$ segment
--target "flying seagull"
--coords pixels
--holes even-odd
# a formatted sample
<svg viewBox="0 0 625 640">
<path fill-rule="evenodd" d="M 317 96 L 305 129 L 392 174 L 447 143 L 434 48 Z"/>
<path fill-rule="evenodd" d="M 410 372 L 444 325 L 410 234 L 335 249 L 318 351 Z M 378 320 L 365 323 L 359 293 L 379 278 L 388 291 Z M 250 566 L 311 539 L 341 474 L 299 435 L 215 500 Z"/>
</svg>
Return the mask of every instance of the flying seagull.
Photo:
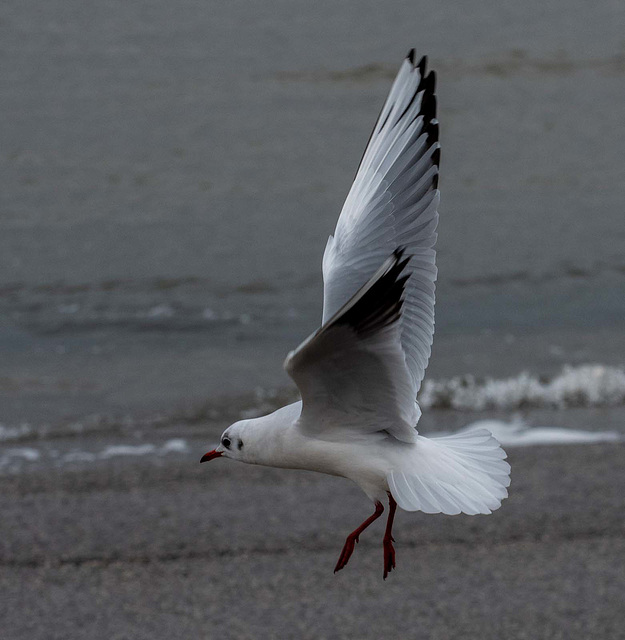
<svg viewBox="0 0 625 640">
<path fill-rule="evenodd" d="M 376 123 L 336 226 L 323 255 L 324 300 L 322 326 L 288 354 L 284 366 L 298 387 L 302 399 L 263 417 L 238 421 L 225 430 L 218 447 L 202 456 L 201 463 L 221 456 L 247 463 L 316 471 L 353 480 L 375 504 L 375 512 L 348 535 L 334 571 L 345 568 L 361 533 L 383 513 L 386 500 L 390 510 L 383 539 L 384 579 L 395 566 L 392 527 L 397 505 L 405 510 L 450 514 L 491 514 L 507 496 L 510 468 L 499 444 L 486 429 L 427 439 L 415 429 L 421 414 L 416 398 L 429 360 L 434 330 L 435 264 L 439 196 L 438 185 L 440 150 L 436 115 L 435 72 L 426 72 L 427 58 L 416 62 L 413 49 L 404 60 Z"/>
</svg>

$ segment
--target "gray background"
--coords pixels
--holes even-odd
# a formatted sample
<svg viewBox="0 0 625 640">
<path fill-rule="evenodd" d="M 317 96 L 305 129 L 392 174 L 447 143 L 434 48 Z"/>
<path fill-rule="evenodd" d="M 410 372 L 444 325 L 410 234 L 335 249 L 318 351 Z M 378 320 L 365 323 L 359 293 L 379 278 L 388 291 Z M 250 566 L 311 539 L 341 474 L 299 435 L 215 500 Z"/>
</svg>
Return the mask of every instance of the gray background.
<svg viewBox="0 0 625 640">
<path fill-rule="evenodd" d="M 438 72 L 442 154 L 437 333 L 430 375 L 552 373 L 565 363 L 594 361 L 621 364 L 625 282 L 623 197 L 625 192 L 625 65 L 624 6 L 618 2 L 313 3 L 165 2 L 34 2 L 4 3 L 0 15 L 2 59 L 0 181 L 0 343 L 8 351 L 0 364 L 6 421 L 56 422 L 93 413 L 175 412 L 208 397 L 237 395 L 254 386 L 287 386 L 281 359 L 319 322 L 321 302 L 320 256 L 336 220 L 370 130 L 403 55 L 414 45 Z M 535 341 L 530 349 L 522 338 L 529 333 Z M 75 390 L 70 399 L 59 388 Z M 506 357 L 489 357 L 499 348 Z"/>
<path fill-rule="evenodd" d="M 568 363 L 623 364 L 625 295 L 625 4 L 616 1 L 490 2 L 264 2 L 7 0 L 0 13 L 0 424 L 28 424 L 59 447 L 186 434 L 197 446 L 198 456 L 42 469 L 1 477 L 0 610 L 9 638 L 339 637 L 344 638 L 620 638 L 623 632 L 620 603 L 623 586 L 622 446 L 552 447 L 515 452 L 513 494 L 496 515 L 478 520 L 401 515 L 397 527 L 399 571 L 382 584 L 378 531 L 371 531 L 342 575 L 330 575 L 344 536 L 370 509 L 358 492 L 336 480 L 216 464 L 209 469 L 191 466 L 255 390 L 289 389 L 281 359 L 320 321 L 321 257 L 376 116 L 403 55 L 414 45 L 437 72 L 442 151 L 437 332 L 429 376 L 552 374 Z M 542 413 L 539 418 L 575 427 L 623 429 L 623 409 Z M 436 412 L 424 416 L 423 429 L 463 425 L 476 417 Z M 157 418 L 161 427 L 144 432 L 138 425 Z"/>
</svg>

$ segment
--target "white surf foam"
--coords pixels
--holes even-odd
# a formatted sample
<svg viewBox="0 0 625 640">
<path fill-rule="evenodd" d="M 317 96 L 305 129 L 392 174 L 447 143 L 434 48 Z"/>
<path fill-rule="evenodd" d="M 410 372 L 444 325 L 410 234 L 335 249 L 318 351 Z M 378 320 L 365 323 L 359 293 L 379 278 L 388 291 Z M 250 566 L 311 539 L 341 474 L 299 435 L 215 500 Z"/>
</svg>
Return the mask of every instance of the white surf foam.
<svg viewBox="0 0 625 640">
<path fill-rule="evenodd" d="M 447 408 L 468 411 L 480 411 L 490 409 L 512 410 L 521 408 L 544 407 L 563 409 L 578 407 L 592 407 L 615 406 L 625 404 L 625 372 L 622 368 L 594 364 L 596 365 L 566 366 L 560 374 L 548 380 L 543 380 L 526 372 L 507 379 L 497 379 L 487 378 L 481 382 L 472 376 L 457 377 L 438 381 L 426 380 L 419 396 L 419 402 L 422 408 Z"/>
<path fill-rule="evenodd" d="M 41 458 L 41 454 L 38 449 L 30 447 L 14 447 L 9 449 L 3 450 L 0 456 L 0 471 L 1 471 L 7 468 L 19 468 L 29 463 L 35 463 Z"/>
<path fill-rule="evenodd" d="M 24 424 L 13 426 L 7 426 L 0 423 L 0 442 L 7 441 L 17 440 L 31 436 L 34 432 L 33 428 L 28 424 Z"/>
<path fill-rule="evenodd" d="M 23 459 L 29 461 L 37 461 L 40 457 L 40 453 L 37 449 L 28 447 L 21 447 L 19 448 L 15 448 L 9 449 L 5 452 L 2 453 L 10 458 Z"/>
<path fill-rule="evenodd" d="M 155 444 L 144 444 L 140 445 L 112 445 L 108 446 L 98 454 L 96 454 L 96 458 L 105 459 L 122 456 L 141 456 L 154 453 L 157 448 Z"/>
<path fill-rule="evenodd" d="M 484 428 L 490 431 L 497 440 L 505 447 L 562 444 L 588 444 L 604 442 L 618 442 L 624 439 L 618 432 L 610 431 L 597 432 L 556 427 L 530 426 L 518 419 L 510 422 L 499 420 L 482 420 L 474 422 L 461 429 L 460 432 L 467 432 Z"/>
<path fill-rule="evenodd" d="M 13 447 L 4 449 L 0 456 L 0 470 L 7 469 L 14 471 L 29 463 L 35 463 L 44 458 L 52 459 L 55 465 L 60 465 L 85 462 L 93 462 L 99 460 L 108 460 L 118 457 L 139 457 L 149 455 L 165 456 L 171 454 L 187 454 L 191 448 L 184 439 L 174 438 L 159 446 L 149 443 L 138 445 L 109 445 L 99 450 L 88 450 L 74 449 L 65 453 L 43 446 L 39 448 L 29 447 Z"/>
<path fill-rule="evenodd" d="M 159 446 L 149 443 L 138 445 L 109 445 L 99 452 L 94 453 L 95 458 L 104 460 L 116 457 L 153 455 L 166 455 L 172 453 L 186 453 L 189 449 L 187 442 L 185 440 L 176 438 L 166 441 L 163 445 Z"/>
</svg>

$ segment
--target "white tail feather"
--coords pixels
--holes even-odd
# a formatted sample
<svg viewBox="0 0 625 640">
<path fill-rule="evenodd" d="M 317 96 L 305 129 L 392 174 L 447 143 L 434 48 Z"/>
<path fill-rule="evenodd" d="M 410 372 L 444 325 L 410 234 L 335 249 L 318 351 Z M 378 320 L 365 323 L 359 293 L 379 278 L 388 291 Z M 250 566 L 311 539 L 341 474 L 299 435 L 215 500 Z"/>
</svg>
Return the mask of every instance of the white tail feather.
<svg viewBox="0 0 625 640">
<path fill-rule="evenodd" d="M 392 495 L 402 509 L 410 511 L 420 510 L 426 513 L 443 513 L 451 515 L 462 513 L 470 515 L 489 514 L 501 506 L 501 501 L 508 496 L 507 488 L 510 483 L 510 466 L 505 460 L 506 454 L 492 434 L 485 429 L 432 439 L 419 436 L 412 467 L 388 473 L 387 480 Z"/>
</svg>

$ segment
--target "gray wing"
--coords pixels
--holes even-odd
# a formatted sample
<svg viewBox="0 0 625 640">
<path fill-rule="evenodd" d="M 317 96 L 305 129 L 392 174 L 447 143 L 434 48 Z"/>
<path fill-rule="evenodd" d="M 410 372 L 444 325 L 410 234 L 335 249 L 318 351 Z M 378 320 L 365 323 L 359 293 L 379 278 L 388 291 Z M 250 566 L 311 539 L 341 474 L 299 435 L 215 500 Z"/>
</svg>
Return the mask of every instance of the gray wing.
<svg viewBox="0 0 625 640">
<path fill-rule="evenodd" d="M 384 431 L 405 442 L 415 442 L 417 433 L 414 427 L 417 417 L 411 382 L 400 340 L 403 295 L 408 278 L 407 259 L 401 260 L 403 251 L 397 250 L 362 288 L 326 323 L 287 356 L 284 366 L 299 388 L 303 400 L 302 423 L 318 435 L 325 431 L 330 435 L 339 428 L 360 432 L 375 432 Z"/>
<path fill-rule="evenodd" d="M 435 76 L 433 71 L 426 75 L 426 58 L 415 65 L 412 51 L 401 67 L 375 126 L 354 181 L 339 218 L 334 235 L 330 237 L 323 258 L 324 296 L 323 323 L 328 321 L 372 275 L 384 259 L 400 246 L 404 246 L 410 259 L 400 330 L 400 342 L 411 382 L 412 395 L 415 400 L 429 360 L 434 330 L 434 313 L 436 269 L 434 245 L 437 235 L 439 193 L 437 189 L 440 149 L 436 116 Z"/>
</svg>

